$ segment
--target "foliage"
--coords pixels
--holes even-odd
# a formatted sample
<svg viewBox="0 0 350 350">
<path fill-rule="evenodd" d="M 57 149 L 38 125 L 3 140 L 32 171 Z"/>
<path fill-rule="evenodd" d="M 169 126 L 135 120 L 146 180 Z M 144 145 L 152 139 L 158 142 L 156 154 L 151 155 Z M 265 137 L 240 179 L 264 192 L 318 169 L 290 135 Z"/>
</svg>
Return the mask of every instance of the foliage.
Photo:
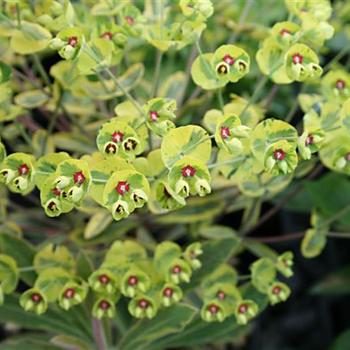
<svg viewBox="0 0 350 350">
<path fill-rule="evenodd" d="M 321 255 L 329 237 L 345 237 L 349 227 L 350 123 L 349 54 L 346 68 L 340 63 L 350 49 L 349 6 L 340 0 L 334 4 L 333 15 L 330 1 L 286 1 L 259 19 L 262 5 L 250 0 L 240 2 L 200 0 L 128 1 L 67 1 L 3 1 L 0 16 L 0 210 L 0 320 L 35 330 L 46 330 L 48 337 L 8 339 L 0 349 L 34 348 L 39 349 L 92 349 L 93 341 L 100 350 L 116 344 L 121 349 L 161 349 L 237 340 L 249 330 L 247 324 L 267 307 L 287 300 L 292 291 L 287 283 L 293 272 L 293 251 L 278 252 L 248 235 L 267 220 L 260 215 L 263 202 L 281 198 L 276 207 L 296 208 L 311 213 L 310 227 L 291 236 L 302 237 L 301 252 L 306 259 Z M 241 275 L 235 260 L 246 249 L 257 258 L 247 269 L 248 275 Z M 242 219 L 238 228 L 219 225 L 220 216 L 242 211 Z M 298 105 L 304 114 L 300 122 L 293 124 Z M 316 180 L 321 168 L 327 174 Z M 301 90 L 295 97 L 294 86 Z M 115 327 L 118 335 L 110 334 Z M 342 338 L 333 347 L 338 348 Z"/>
</svg>

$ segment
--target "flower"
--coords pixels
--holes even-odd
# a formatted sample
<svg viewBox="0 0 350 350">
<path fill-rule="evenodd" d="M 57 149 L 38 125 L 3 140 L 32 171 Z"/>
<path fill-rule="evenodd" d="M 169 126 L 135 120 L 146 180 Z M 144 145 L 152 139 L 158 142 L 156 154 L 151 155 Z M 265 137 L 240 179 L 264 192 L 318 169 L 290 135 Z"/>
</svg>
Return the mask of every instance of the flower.
<svg viewBox="0 0 350 350">
<path fill-rule="evenodd" d="M 222 303 L 216 300 L 205 303 L 202 307 L 201 312 L 201 318 L 207 322 L 213 322 L 217 321 L 221 322 L 224 321 L 227 316 L 227 314 L 224 307 Z"/>
<path fill-rule="evenodd" d="M 62 289 L 58 299 L 59 304 L 63 309 L 68 310 L 72 307 L 79 304 L 86 298 L 88 290 L 88 288 L 85 282 L 80 281 L 80 283 L 79 283 L 75 281 L 71 281 L 71 282 L 66 283 Z"/>
<path fill-rule="evenodd" d="M 134 297 L 137 293 L 141 292 L 145 292 L 149 289 L 151 282 L 150 277 L 140 269 L 132 267 L 124 275 L 121 280 L 121 290 L 122 294 L 128 297 Z"/>
<path fill-rule="evenodd" d="M 128 309 L 131 315 L 137 318 L 146 318 L 150 319 L 154 317 L 156 314 L 158 310 L 158 306 L 157 305 L 153 299 L 145 295 L 139 295 L 138 297 L 133 299 L 129 302 Z"/>
<path fill-rule="evenodd" d="M 96 300 L 93 306 L 92 311 L 93 316 L 99 319 L 104 318 L 102 317 L 113 318 L 115 315 L 116 310 L 115 307 L 115 302 L 109 297 L 103 296 Z"/>
<path fill-rule="evenodd" d="M 31 288 L 22 294 L 20 298 L 20 305 L 27 311 L 32 311 L 38 315 L 42 314 L 47 310 L 48 304 L 47 300 L 45 296 L 39 289 L 35 288 Z"/>
<path fill-rule="evenodd" d="M 202 265 L 201 261 L 197 258 L 203 254 L 202 246 L 200 242 L 195 242 L 188 246 L 183 254 L 186 261 L 190 264 L 193 269 L 199 269 Z"/>
<path fill-rule="evenodd" d="M 271 305 L 274 305 L 280 302 L 287 300 L 290 294 L 290 290 L 288 286 L 286 284 L 279 282 L 274 282 L 270 287 L 268 291 L 268 295 Z"/>
<path fill-rule="evenodd" d="M 243 300 L 238 303 L 237 304 L 235 310 L 235 314 L 237 322 L 240 325 L 244 325 L 248 323 L 248 321 L 255 317 L 258 311 L 258 307 L 256 303 L 250 300 Z"/>
<path fill-rule="evenodd" d="M 99 293 L 110 294 L 115 294 L 117 290 L 118 286 L 118 280 L 117 278 L 109 269 L 101 267 L 101 268 L 91 274 L 88 280 L 89 285 L 90 285 L 93 290 Z"/>
<path fill-rule="evenodd" d="M 320 131 L 309 132 L 305 130 L 303 134 L 299 137 L 298 142 L 298 149 L 303 159 L 310 159 L 312 154 L 318 151 L 320 148 L 324 139 L 324 134 L 323 132 L 319 130 Z"/>
<path fill-rule="evenodd" d="M 168 270 L 166 276 L 166 280 L 175 284 L 180 284 L 178 283 L 184 282 L 188 283 L 192 274 L 192 271 L 189 263 L 179 258 L 175 258 L 177 259 L 173 259 L 171 264 L 168 268 Z"/>
<path fill-rule="evenodd" d="M 292 276 L 293 274 L 292 265 L 293 267 L 293 256 L 294 258 L 293 252 L 287 251 L 289 252 L 282 253 L 284 254 L 278 256 L 276 266 L 280 273 L 281 273 L 287 278 Z"/>
<path fill-rule="evenodd" d="M 161 304 L 166 307 L 168 307 L 181 300 L 183 296 L 183 295 L 182 291 L 180 287 L 174 284 L 170 283 L 166 283 L 162 289 L 160 293 Z"/>
</svg>

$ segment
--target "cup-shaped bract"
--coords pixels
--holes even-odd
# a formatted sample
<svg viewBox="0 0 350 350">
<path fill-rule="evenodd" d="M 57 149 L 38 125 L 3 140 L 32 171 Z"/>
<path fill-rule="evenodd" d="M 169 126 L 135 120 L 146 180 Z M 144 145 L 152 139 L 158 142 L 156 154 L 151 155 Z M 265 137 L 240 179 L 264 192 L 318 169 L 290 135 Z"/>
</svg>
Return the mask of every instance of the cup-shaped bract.
<svg viewBox="0 0 350 350">
<path fill-rule="evenodd" d="M 85 40 L 83 34 L 82 29 L 77 27 L 72 27 L 63 29 L 58 33 L 56 37 L 51 40 L 50 45 L 51 49 L 57 50 L 61 57 L 67 60 L 73 60 L 78 57 L 84 45 Z"/>
<path fill-rule="evenodd" d="M 130 126 L 126 123 L 117 120 L 117 118 L 113 118 L 108 122 L 102 125 L 102 126 L 98 133 L 96 141 L 98 148 L 103 155 L 108 156 L 113 156 L 117 155 L 124 158 L 133 158 L 137 155 L 143 151 L 142 144 L 138 135 L 136 131 Z"/>
<path fill-rule="evenodd" d="M 156 314 L 158 310 L 159 306 L 155 299 L 150 296 L 142 294 L 140 294 L 134 298 L 129 302 L 128 309 L 131 315 L 135 317 L 136 318 L 141 318 L 139 319 L 145 318 L 152 319 Z"/>
<path fill-rule="evenodd" d="M 58 299 L 59 304 L 63 309 L 68 310 L 72 307 L 81 303 L 85 300 L 88 292 L 88 287 L 87 283 L 79 279 L 78 279 L 67 282 L 62 289 Z"/>
<path fill-rule="evenodd" d="M 190 195 L 195 195 L 204 196 L 210 193 L 211 189 L 210 184 L 211 178 L 210 174 L 206 165 L 199 161 L 191 157 L 184 157 L 176 162 L 171 169 L 168 175 L 168 180 L 169 184 L 176 194 L 186 198 Z"/>
<path fill-rule="evenodd" d="M 112 212 L 112 215 L 115 220 L 119 220 L 128 216 L 137 208 L 141 207 L 148 201 L 150 194 L 150 186 L 145 176 L 138 172 L 131 170 L 122 170 L 114 173 L 109 179 L 104 189 L 103 196 L 104 205 Z"/>
<path fill-rule="evenodd" d="M 35 159 L 33 155 L 28 154 L 18 152 L 20 153 L 13 153 L 6 157 L 3 161 L 0 167 L 0 182 L 4 183 L 10 190 L 17 193 L 26 194 L 33 190 L 34 186 L 35 164 Z"/>
<path fill-rule="evenodd" d="M 39 315 L 44 313 L 47 310 L 48 306 L 48 302 L 46 297 L 44 293 L 43 293 L 37 288 L 31 288 L 22 294 L 19 301 L 21 306 L 27 311 L 31 311 Z"/>
<path fill-rule="evenodd" d="M 274 282 L 270 287 L 268 291 L 268 295 L 271 305 L 275 305 L 276 304 L 287 300 L 291 292 L 289 287 L 284 283 L 280 282 Z"/>
<path fill-rule="evenodd" d="M 292 80 L 301 82 L 309 79 L 313 79 L 317 78 L 321 76 L 323 71 L 319 64 L 319 60 L 317 55 L 312 49 L 307 46 L 303 44 L 298 43 L 289 48 L 285 55 L 285 67 L 288 77 Z"/>
</svg>

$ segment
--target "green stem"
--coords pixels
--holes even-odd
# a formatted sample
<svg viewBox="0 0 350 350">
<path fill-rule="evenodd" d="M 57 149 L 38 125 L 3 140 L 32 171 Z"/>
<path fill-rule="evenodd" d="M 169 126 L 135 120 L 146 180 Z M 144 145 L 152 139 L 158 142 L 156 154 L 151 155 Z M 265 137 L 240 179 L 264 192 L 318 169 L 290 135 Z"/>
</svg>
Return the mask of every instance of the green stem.
<svg viewBox="0 0 350 350">
<path fill-rule="evenodd" d="M 211 164 L 208 165 L 208 169 L 211 169 L 217 167 L 233 164 L 237 162 L 239 162 L 245 159 L 247 157 L 242 156 L 237 158 L 224 161 Z"/>
<path fill-rule="evenodd" d="M 21 29 L 21 17 L 20 8 L 17 2 L 16 5 L 16 12 L 17 18 L 18 28 Z"/>
<path fill-rule="evenodd" d="M 33 62 L 38 72 L 45 83 L 48 87 L 51 93 L 52 93 L 52 88 L 51 83 L 49 77 L 46 72 L 46 71 L 37 55 L 35 54 L 32 55 L 33 59 Z"/>
<path fill-rule="evenodd" d="M 105 350 L 107 349 L 105 336 L 102 323 L 101 320 L 99 320 L 95 318 L 93 318 L 92 321 L 93 334 L 94 336 L 95 342 L 97 346 L 98 350 Z"/>
<path fill-rule="evenodd" d="M 350 49 L 350 45 L 345 45 L 342 50 L 338 52 L 338 54 L 329 62 L 323 67 L 323 71 L 325 72 L 329 70 L 332 67 L 330 66 L 336 62 L 337 62 L 347 54 Z"/>
<path fill-rule="evenodd" d="M 224 109 L 224 103 L 222 91 L 222 88 L 221 88 L 217 90 L 217 94 L 220 108 L 223 112 Z"/>
<path fill-rule="evenodd" d="M 157 53 L 155 69 L 154 76 L 154 83 L 152 88 L 150 98 L 156 97 L 158 89 L 159 84 L 160 72 L 161 65 L 163 56 L 163 52 L 158 50 Z"/>
<path fill-rule="evenodd" d="M 27 133 L 22 124 L 16 123 L 16 126 L 20 133 L 23 138 L 28 145 L 32 148 L 33 146 L 32 147 L 32 142 L 31 138 Z"/>
</svg>

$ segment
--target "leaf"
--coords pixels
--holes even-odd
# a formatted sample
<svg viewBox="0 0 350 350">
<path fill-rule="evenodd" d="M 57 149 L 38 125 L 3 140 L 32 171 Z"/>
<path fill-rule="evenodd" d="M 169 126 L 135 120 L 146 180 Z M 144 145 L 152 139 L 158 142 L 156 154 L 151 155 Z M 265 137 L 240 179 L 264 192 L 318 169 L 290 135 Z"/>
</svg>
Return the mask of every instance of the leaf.
<svg viewBox="0 0 350 350">
<path fill-rule="evenodd" d="M 53 135 L 53 139 L 56 147 L 65 150 L 74 152 L 87 153 L 91 153 L 96 151 L 96 147 L 92 141 L 92 140 L 88 139 L 84 136 L 76 133 L 60 132 Z"/>
<path fill-rule="evenodd" d="M 49 96 L 41 90 L 37 89 L 38 90 L 25 91 L 20 93 L 16 95 L 14 99 L 16 104 L 24 108 L 32 109 L 35 108 L 39 107 L 46 103 L 49 99 Z"/>
<path fill-rule="evenodd" d="M 61 350 L 62 348 L 50 344 L 46 341 L 43 340 L 26 338 L 22 339 L 18 339 L 18 335 L 14 337 L 9 339 L 4 342 L 0 343 L 0 350 L 24 350 L 22 349 L 31 350 Z"/>
<path fill-rule="evenodd" d="M 322 295 L 346 295 L 350 294 L 350 266 L 346 266 L 335 272 L 328 275 L 322 280 L 314 285 L 311 290 L 311 294 Z"/>
<path fill-rule="evenodd" d="M 301 251 L 304 257 L 309 258 L 313 258 L 321 254 L 326 245 L 327 241 L 327 238 L 326 233 L 328 233 L 323 230 L 320 230 L 313 228 L 307 230 L 305 235 L 301 243 Z"/>
<path fill-rule="evenodd" d="M 235 230 L 230 227 L 221 225 L 212 225 L 210 226 L 205 226 L 200 228 L 198 234 L 203 237 L 209 239 L 217 239 L 232 238 L 236 238 L 237 234 Z"/>
<path fill-rule="evenodd" d="M 199 256 L 199 260 L 202 261 L 202 267 L 194 272 L 190 282 L 185 288 L 190 289 L 194 288 L 199 285 L 204 278 L 210 275 L 213 271 L 232 257 L 239 247 L 240 241 L 238 237 L 224 239 L 214 240 L 204 242 L 202 245 L 203 254 Z"/>
<path fill-rule="evenodd" d="M 11 322 L 26 329 L 39 330 L 43 330 L 55 333 L 61 333 L 74 336 L 91 341 L 91 332 L 89 328 L 78 321 L 77 316 L 77 308 L 64 312 L 60 310 L 49 309 L 45 314 L 39 315 L 33 313 L 27 312 L 20 307 L 19 304 L 18 296 L 10 295 L 6 299 L 6 303 L 0 307 L 0 322 Z"/>
<path fill-rule="evenodd" d="M 41 51 L 47 47 L 52 36 L 50 32 L 46 29 L 38 24 L 21 21 L 21 30 L 15 30 L 11 38 L 10 45 L 14 52 L 25 55 L 35 53 Z"/>
<path fill-rule="evenodd" d="M 23 239 L 4 233 L 0 233 L 0 251 L 10 256 L 15 259 L 19 268 L 24 267 L 32 266 L 33 258 L 34 260 L 35 251 L 34 247 L 29 243 Z M 35 278 L 35 271 L 28 271 L 26 272 L 21 272 L 20 277 L 22 279 L 29 285 L 33 285 Z"/>
<path fill-rule="evenodd" d="M 84 238 L 86 239 L 90 239 L 97 236 L 107 228 L 109 224 L 113 221 L 113 219 L 109 211 L 103 210 L 105 211 L 100 211 L 93 215 L 89 220 L 89 221 L 85 227 L 84 234 Z"/>
<path fill-rule="evenodd" d="M 266 293 L 271 283 L 275 280 L 277 272 L 274 262 L 268 258 L 261 258 L 255 262 L 250 266 L 251 271 L 251 275 L 252 283 L 256 289 L 263 293 Z"/>
<path fill-rule="evenodd" d="M 347 350 L 349 349 L 350 339 L 350 329 L 347 330 L 342 332 L 336 339 L 331 346 L 330 350 Z"/>
<path fill-rule="evenodd" d="M 53 344 L 59 346 L 60 349 L 71 350 L 90 350 L 91 348 L 88 343 L 85 342 L 78 338 L 71 336 L 63 335 L 59 335 L 54 337 L 49 341 Z"/>
<path fill-rule="evenodd" d="M 138 321 L 133 327 L 132 326 L 119 343 L 118 348 L 121 350 L 143 350 L 147 348 L 152 349 L 155 342 L 162 337 L 168 337 L 169 335 L 181 332 L 193 318 L 195 314 L 195 309 L 185 304 L 179 304 L 169 308 L 161 310 L 156 317 L 151 320 L 144 320 Z"/>
</svg>

